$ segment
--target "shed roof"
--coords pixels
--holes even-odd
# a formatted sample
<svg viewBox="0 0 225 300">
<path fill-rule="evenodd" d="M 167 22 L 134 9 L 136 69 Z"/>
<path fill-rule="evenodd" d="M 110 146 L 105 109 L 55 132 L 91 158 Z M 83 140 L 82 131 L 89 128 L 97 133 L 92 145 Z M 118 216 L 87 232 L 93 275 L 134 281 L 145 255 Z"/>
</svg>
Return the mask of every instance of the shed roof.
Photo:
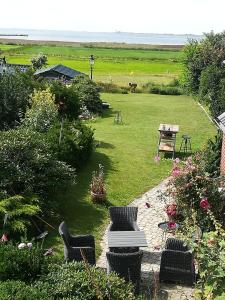
<svg viewBox="0 0 225 300">
<path fill-rule="evenodd" d="M 38 70 L 33 74 L 36 75 L 41 75 L 45 73 L 50 71 L 54 71 L 64 76 L 66 76 L 70 78 L 74 78 L 76 76 L 84 74 L 78 71 L 63 65 L 59 64 L 57 65 L 51 66 L 47 68 L 39 70 Z"/>
</svg>

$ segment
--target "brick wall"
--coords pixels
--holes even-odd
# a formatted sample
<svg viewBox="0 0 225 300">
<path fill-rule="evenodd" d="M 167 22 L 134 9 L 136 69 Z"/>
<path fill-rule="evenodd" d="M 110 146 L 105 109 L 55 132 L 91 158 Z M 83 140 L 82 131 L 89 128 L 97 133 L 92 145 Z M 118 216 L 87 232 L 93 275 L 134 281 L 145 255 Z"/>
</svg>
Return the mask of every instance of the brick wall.
<svg viewBox="0 0 225 300">
<path fill-rule="evenodd" d="M 221 163 L 220 167 L 221 171 L 221 174 L 225 174 L 225 133 L 223 133 L 222 149 L 221 152 Z"/>
</svg>

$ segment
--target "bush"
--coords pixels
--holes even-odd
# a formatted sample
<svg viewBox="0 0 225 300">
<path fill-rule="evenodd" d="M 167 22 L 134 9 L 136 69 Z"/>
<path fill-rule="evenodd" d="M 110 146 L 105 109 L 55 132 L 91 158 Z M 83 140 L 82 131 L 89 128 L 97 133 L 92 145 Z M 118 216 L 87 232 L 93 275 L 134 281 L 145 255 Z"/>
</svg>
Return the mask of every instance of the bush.
<svg viewBox="0 0 225 300">
<path fill-rule="evenodd" d="M 102 109 L 102 102 L 100 98 L 100 93 L 99 95 L 100 89 L 96 83 L 89 79 L 89 77 L 85 76 L 76 76 L 72 84 L 71 89 L 76 92 L 82 105 L 86 106 L 89 111 L 93 113 L 100 113 Z"/>
<path fill-rule="evenodd" d="M 34 287 L 26 284 L 25 282 L 9 280 L 8 280 L 4 282 L 0 282 L 0 300 L 53 300 L 53 298 L 45 292 L 41 291 Z"/>
<path fill-rule="evenodd" d="M 40 69 L 45 66 L 47 65 L 47 60 L 48 60 L 47 56 L 41 53 L 37 56 L 32 58 L 31 61 L 32 65 L 34 70 Z"/>
<path fill-rule="evenodd" d="M 72 120 L 77 119 L 80 113 L 80 109 L 81 105 L 78 93 L 74 90 L 72 86 L 67 86 L 64 84 L 58 81 L 53 81 L 50 86 L 50 90 L 53 95 L 55 95 L 55 101 L 58 107 L 58 111 L 62 116 L 66 116 L 69 120 Z"/>
<path fill-rule="evenodd" d="M 91 155 L 93 148 L 93 136 L 94 132 L 91 128 L 77 121 L 73 122 L 66 121 L 63 126 L 61 131 L 61 125 L 58 121 L 55 125 L 47 134 L 47 138 L 51 146 L 51 150 L 53 154 L 57 156 L 60 161 L 63 161 L 74 167 L 79 167 L 83 165 Z M 61 139 L 60 136 L 60 131 L 61 133 Z"/>
<path fill-rule="evenodd" d="M 220 130 L 218 130 L 217 134 L 214 139 L 215 140 L 209 140 L 205 149 L 203 152 L 204 159 L 205 163 L 205 171 L 214 177 L 219 177 L 220 173 L 221 152 L 222 146 L 222 134 Z"/>
<path fill-rule="evenodd" d="M 100 89 L 100 92 L 109 93 L 115 93 L 128 94 L 129 90 L 129 87 L 121 87 L 113 83 L 109 83 L 99 82 L 97 83 Z"/>
<path fill-rule="evenodd" d="M 51 266 L 47 275 L 42 277 L 38 283 L 37 281 L 36 287 L 54 297 L 54 299 L 87 300 L 103 299 L 120 300 L 132 300 L 136 299 L 132 292 L 132 287 L 130 284 L 126 284 L 123 279 L 119 278 L 116 274 L 112 274 L 108 275 L 104 270 L 93 267 L 85 267 L 83 263 L 72 262 L 60 266 L 55 264 Z"/>
<path fill-rule="evenodd" d="M 150 93 L 154 94 L 169 95 L 181 95 L 182 93 L 181 89 L 178 87 L 167 86 L 161 85 L 162 86 L 158 85 L 157 85 L 150 87 L 149 92 Z"/>
<path fill-rule="evenodd" d="M 225 90 L 225 83 L 224 76 L 225 72 L 224 68 L 225 52 L 225 46 L 224 42 L 225 36 L 225 30 L 224 32 L 215 34 L 212 32 L 205 35 L 205 38 L 200 41 L 193 40 L 185 47 L 184 54 L 184 72 L 183 76 L 184 86 L 187 92 L 199 97 L 200 100 L 207 104 L 213 117 L 216 117 L 224 111 L 225 107 L 225 98 L 224 94 Z"/>
<path fill-rule="evenodd" d="M 33 196 L 27 196 L 25 197 L 17 195 L 16 196 L 8 197 L 3 192 L 0 196 L 0 215 L 2 220 L 4 220 L 4 231 L 6 231 L 14 234 L 16 233 L 20 233 L 26 234 L 27 229 L 31 224 L 31 217 L 35 215 L 40 212 L 39 201 L 38 203 L 37 197 Z"/>
<path fill-rule="evenodd" d="M 25 128 L 21 128 L 19 129 L 0 133 L 0 190 L 4 191 L 11 196 L 20 194 L 23 195 L 32 193 L 38 195 L 47 196 L 50 192 L 58 190 L 66 186 L 74 181 L 74 170 L 64 163 L 56 159 L 51 153 L 50 146 L 44 135 Z M 45 203 L 39 203 L 43 205 Z"/>
<path fill-rule="evenodd" d="M 55 103 L 55 97 L 51 94 L 49 89 L 45 89 L 47 90 L 37 91 L 35 90 L 33 94 L 31 96 L 30 103 L 31 101 L 31 106 L 26 112 L 25 118 L 23 122 L 23 125 L 28 127 L 33 130 L 40 132 L 47 132 L 50 127 L 56 120 L 58 115 L 58 111 L 57 107 Z"/>
<path fill-rule="evenodd" d="M 0 76 L 0 130 L 3 130 L 15 127 L 19 124 L 21 120 L 24 116 L 27 106 L 29 102 L 29 96 L 32 90 L 30 88 L 23 79 L 22 75 L 18 72 L 19 73 L 11 74 L 6 73 Z"/>
<path fill-rule="evenodd" d="M 175 162 L 173 168 L 172 173 L 172 177 L 170 181 L 168 190 L 169 194 L 173 197 L 178 205 L 179 212 L 185 216 L 190 217 L 193 212 L 189 209 L 192 208 L 197 212 L 197 221 L 201 226 L 207 230 L 211 228 L 211 224 L 207 223 L 208 222 L 203 211 L 200 206 L 200 201 L 206 199 L 210 202 L 211 211 L 213 212 L 216 218 L 222 222 L 223 216 L 221 212 L 225 204 L 225 200 L 223 196 L 218 189 L 220 185 L 220 178 L 212 178 L 209 174 L 205 172 L 205 162 L 201 154 L 196 154 L 195 158 L 190 157 L 184 162 Z"/>
<path fill-rule="evenodd" d="M 0 280 L 3 281 L 10 279 L 11 280 L 19 280 L 29 282 L 34 280 L 38 278 L 42 274 L 46 274 L 50 257 L 44 256 L 43 254 L 43 250 L 38 247 L 38 245 L 34 246 L 30 249 L 27 247 L 23 249 L 20 249 L 16 246 L 10 243 L 9 244 L 5 243 L 0 243 L 0 258 L 1 256 L 0 265 Z"/>
</svg>

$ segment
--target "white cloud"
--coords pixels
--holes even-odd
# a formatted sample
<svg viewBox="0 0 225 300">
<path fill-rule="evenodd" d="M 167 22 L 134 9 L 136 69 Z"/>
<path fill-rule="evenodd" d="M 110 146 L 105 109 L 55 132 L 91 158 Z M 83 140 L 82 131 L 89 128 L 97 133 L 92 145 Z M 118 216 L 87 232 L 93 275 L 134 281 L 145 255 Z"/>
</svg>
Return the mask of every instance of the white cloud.
<svg viewBox="0 0 225 300">
<path fill-rule="evenodd" d="M 0 4 L 0 28 L 20 28 L 51 29 L 97 31 L 113 31 L 118 30 L 122 31 L 143 32 L 172 33 L 195 33 L 199 34 L 213 30 L 217 32 L 225 29 L 225 1 L 223 0 L 160 0 L 141 0 L 137 1 L 119 0 L 110 1 L 104 0 L 83 0 L 79 1 L 75 0 L 41 0 L 37 1 L 31 0 L 7 0 Z"/>
</svg>

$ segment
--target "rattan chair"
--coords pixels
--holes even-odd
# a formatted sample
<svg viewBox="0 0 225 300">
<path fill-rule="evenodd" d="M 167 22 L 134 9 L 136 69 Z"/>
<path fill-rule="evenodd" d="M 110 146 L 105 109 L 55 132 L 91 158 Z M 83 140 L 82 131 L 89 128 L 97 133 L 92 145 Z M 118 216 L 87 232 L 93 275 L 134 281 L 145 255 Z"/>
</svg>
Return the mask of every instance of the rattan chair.
<svg viewBox="0 0 225 300">
<path fill-rule="evenodd" d="M 138 209 L 137 207 L 119 206 L 114 206 L 109 208 L 110 218 L 112 223 L 111 224 L 109 230 L 112 231 L 138 231 L 140 230 L 137 224 L 137 217 Z"/>
<path fill-rule="evenodd" d="M 195 283 L 196 276 L 195 275 L 195 270 L 193 253 L 190 252 L 188 248 L 183 241 L 172 238 L 169 238 L 166 243 L 165 249 L 162 253 L 160 268 L 159 279 L 161 281 L 167 281 L 180 282 L 192 285 Z"/>
<path fill-rule="evenodd" d="M 137 207 L 119 206 L 114 206 L 109 208 L 109 210 L 111 222 L 109 229 L 109 231 L 138 231 L 140 230 L 137 224 L 137 217 L 138 209 Z M 112 252 L 122 253 L 137 252 L 139 251 L 139 247 L 111 247 L 109 250 Z"/>
<path fill-rule="evenodd" d="M 95 265 L 96 261 L 95 254 L 95 244 L 94 237 L 91 235 L 80 235 L 76 236 L 70 235 L 68 228 L 65 222 L 62 222 L 59 227 L 59 233 L 63 239 L 64 245 L 64 256 L 66 261 L 71 261 L 73 260 L 78 261 L 82 261 L 84 256 L 88 263 L 92 265 Z"/>
<path fill-rule="evenodd" d="M 134 291 L 136 294 L 138 293 L 140 288 L 141 270 L 141 262 L 143 254 L 142 250 L 137 252 L 129 253 L 121 253 L 107 252 L 106 255 L 108 263 L 108 273 L 114 272 L 118 274 L 120 277 L 124 278 L 126 282 L 131 282 L 134 286 Z"/>
</svg>

